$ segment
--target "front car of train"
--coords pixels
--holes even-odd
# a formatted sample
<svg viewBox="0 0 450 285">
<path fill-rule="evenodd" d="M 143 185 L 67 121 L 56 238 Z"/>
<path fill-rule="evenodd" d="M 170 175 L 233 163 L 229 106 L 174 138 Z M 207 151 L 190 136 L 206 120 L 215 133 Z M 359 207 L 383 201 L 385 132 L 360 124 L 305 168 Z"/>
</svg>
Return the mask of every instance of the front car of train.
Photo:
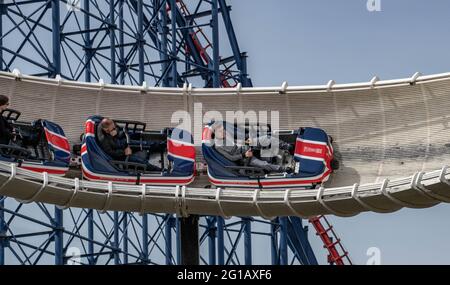
<svg viewBox="0 0 450 285">
<path fill-rule="evenodd" d="M 214 122 L 204 126 L 202 137 L 202 151 L 208 167 L 208 174 L 210 182 L 217 187 L 248 188 L 263 188 L 267 189 L 278 188 L 314 188 L 318 185 L 328 180 L 333 171 L 339 167 L 334 155 L 331 137 L 322 129 L 306 127 L 295 130 L 283 131 L 271 130 L 269 125 L 261 129 L 262 126 L 251 126 L 247 125 L 241 126 L 225 122 Z M 276 136 L 283 146 L 289 145 L 283 149 L 279 148 L 275 152 L 269 151 L 269 155 L 261 156 L 264 147 L 258 147 L 252 150 L 256 157 L 273 165 L 279 165 L 281 169 L 289 169 L 289 171 L 275 172 L 269 172 L 265 169 L 246 163 L 244 155 L 241 161 L 231 161 L 225 157 L 217 150 L 215 133 L 218 125 L 228 133 L 234 131 L 234 143 L 239 144 L 236 138 L 243 134 L 244 141 L 248 141 L 249 137 L 256 135 L 256 139 L 263 136 Z M 252 128 L 257 130 L 252 133 Z M 242 147 L 246 147 L 244 143 Z"/>
</svg>

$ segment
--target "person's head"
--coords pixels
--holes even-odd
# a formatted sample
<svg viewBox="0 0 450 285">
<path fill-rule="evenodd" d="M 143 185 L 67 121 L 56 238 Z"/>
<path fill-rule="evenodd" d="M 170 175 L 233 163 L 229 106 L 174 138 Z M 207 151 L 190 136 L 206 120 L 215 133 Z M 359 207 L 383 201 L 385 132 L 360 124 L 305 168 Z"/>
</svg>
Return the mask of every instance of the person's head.
<svg viewBox="0 0 450 285">
<path fill-rule="evenodd" d="M 9 106 L 9 99 L 8 97 L 4 95 L 0 95 L 0 111 L 2 111 L 8 108 Z"/>
<path fill-rule="evenodd" d="M 222 124 L 217 124 L 214 126 L 214 130 L 215 138 L 221 140 L 225 138 L 226 137 L 226 133 L 224 128 Z"/>
<path fill-rule="evenodd" d="M 116 136 L 117 134 L 117 129 L 115 124 L 114 121 L 108 118 L 105 118 L 101 121 L 100 126 L 104 133 L 108 134 L 112 136 Z"/>
</svg>

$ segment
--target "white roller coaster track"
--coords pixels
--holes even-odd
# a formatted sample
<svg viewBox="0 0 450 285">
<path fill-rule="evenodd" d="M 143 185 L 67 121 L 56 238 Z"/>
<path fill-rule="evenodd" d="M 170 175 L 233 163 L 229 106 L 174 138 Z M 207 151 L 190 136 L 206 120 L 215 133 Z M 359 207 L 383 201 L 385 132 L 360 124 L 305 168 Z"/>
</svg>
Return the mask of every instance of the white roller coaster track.
<svg viewBox="0 0 450 285">
<path fill-rule="evenodd" d="M 157 129 L 169 126 L 172 112 L 179 110 L 193 111 L 194 103 L 203 103 L 203 111 L 216 110 L 223 112 L 229 110 L 276 110 L 280 112 L 280 128 L 291 129 L 301 126 L 316 126 L 324 129 L 333 136 L 342 166 L 322 188 L 311 190 L 275 190 L 207 189 L 196 186 L 178 187 L 141 186 L 91 182 L 36 173 L 8 164 L 0 163 L 0 195 L 12 197 L 24 202 L 40 201 L 66 207 L 75 207 L 148 213 L 153 212 L 175 213 L 185 216 L 189 214 L 232 216 L 261 216 L 266 218 L 291 215 L 305 217 L 327 214 L 342 216 L 352 216 L 364 211 L 387 213 L 404 208 L 427 208 L 442 202 L 450 202 L 450 171 L 446 165 L 450 163 L 450 73 L 427 76 L 414 75 L 410 78 L 398 80 L 380 81 L 376 78 L 367 83 L 347 84 L 336 84 L 332 81 L 322 86 L 291 87 L 284 83 L 281 87 L 261 88 L 199 89 L 188 86 L 181 88 L 164 88 L 119 86 L 100 83 L 96 84 L 26 76 L 17 71 L 12 73 L 0 73 L 0 90 L 11 98 L 13 107 L 22 111 L 24 119 L 48 118 L 61 125 L 71 141 L 75 142 L 82 131 L 83 122 L 89 115 L 100 114 L 114 118 L 140 120 Z"/>
</svg>

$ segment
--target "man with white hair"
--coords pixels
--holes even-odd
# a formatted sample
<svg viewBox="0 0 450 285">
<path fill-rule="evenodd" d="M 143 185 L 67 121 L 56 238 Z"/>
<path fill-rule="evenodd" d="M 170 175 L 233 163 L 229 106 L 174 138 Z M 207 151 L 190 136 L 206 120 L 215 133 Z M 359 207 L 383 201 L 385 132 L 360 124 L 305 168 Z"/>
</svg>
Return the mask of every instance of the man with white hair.
<svg viewBox="0 0 450 285">
<path fill-rule="evenodd" d="M 257 167 L 263 169 L 268 172 L 290 172 L 293 170 L 291 168 L 273 164 L 255 157 L 250 147 L 246 146 L 239 146 L 234 142 L 234 138 L 226 131 L 221 123 L 217 123 L 213 125 L 215 137 L 215 149 L 222 155 L 227 159 L 238 164 L 239 165 L 243 165 L 247 162 L 249 166 Z"/>
</svg>

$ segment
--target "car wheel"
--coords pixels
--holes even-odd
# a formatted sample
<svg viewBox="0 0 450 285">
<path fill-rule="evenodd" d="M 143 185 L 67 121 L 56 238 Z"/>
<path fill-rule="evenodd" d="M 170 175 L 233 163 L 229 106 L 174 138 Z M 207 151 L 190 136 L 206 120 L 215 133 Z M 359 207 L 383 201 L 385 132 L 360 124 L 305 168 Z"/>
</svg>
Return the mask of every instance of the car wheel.
<svg viewBox="0 0 450 285">
<path fill-rule="evenodd" d="M 338 170 L 340 166 L 340 165 L 339 161 L 333 158 L 330 163 L 332 170 Z"/>
</svg>

